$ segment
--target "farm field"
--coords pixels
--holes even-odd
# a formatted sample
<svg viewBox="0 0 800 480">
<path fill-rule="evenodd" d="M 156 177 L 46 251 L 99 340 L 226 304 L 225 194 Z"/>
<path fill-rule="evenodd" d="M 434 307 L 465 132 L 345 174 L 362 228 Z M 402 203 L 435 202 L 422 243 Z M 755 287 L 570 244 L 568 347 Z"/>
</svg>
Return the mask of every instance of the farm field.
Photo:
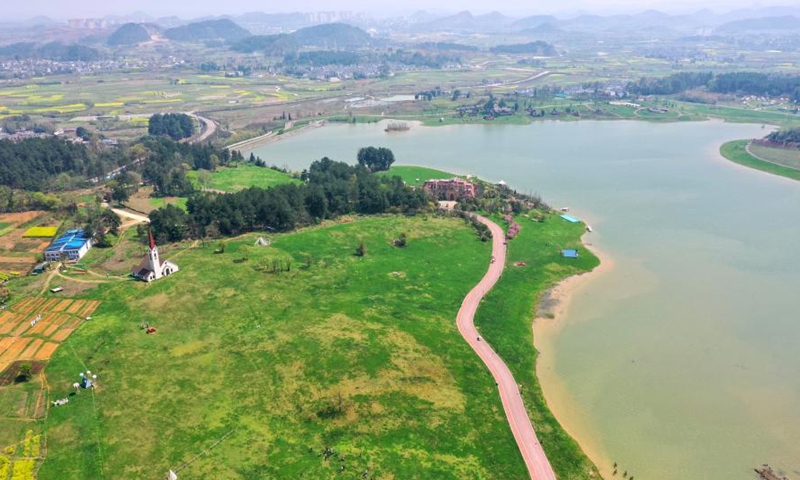
<svg viewBox="0 0 800 480">
<path fill-rule="evenodd" d="M 0 279 L 21 275 L 26 273 L 37 263 L 38 257 L 50 243 L 59 227 L 42 226 L 54 223 L 45 212 L 37 211 L 29 211 L 27 212 L 0 214 Z"/>
<path fill-rule="evenodd" d="M 243 164 L 235 167 L 222 167 L 210 174 L 210 180 L 208 184 L 205 188 L 227 192 L 234 192 L 255 186 L 263 188 L 267 188 L 282 184 L 293 183 L 298 184 L 300 181 L 283 172 L 264 167 L 260 167 L 249 164 Z M 186 174 L 195 184 L 199 186 L 200 171 L 191 171 Z"/>
</svg>

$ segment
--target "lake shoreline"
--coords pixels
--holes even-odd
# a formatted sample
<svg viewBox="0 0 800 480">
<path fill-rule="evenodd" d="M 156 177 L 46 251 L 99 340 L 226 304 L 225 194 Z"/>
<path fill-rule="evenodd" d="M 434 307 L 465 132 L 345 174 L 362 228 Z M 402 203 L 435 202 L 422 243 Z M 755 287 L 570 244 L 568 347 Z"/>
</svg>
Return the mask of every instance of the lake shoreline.
<svg viewBox="0 0 800 480">
<path fill-rule="evenodd" d="M 592 270 L 568 277 L 549 289 L 543 292 L 537 303 L 532 324 L 534 344 L 537 354 L 535 368 L 535 374 L 548 408 L 561 426 L 573 440 L 577 442 L 583 452 L 594 464 L 604 478 L 613 478 L 613 459 L 596 443 L 601 436 L 599 432 L 591 433 L 587 422 L 588 416 L 587 412 L 582 411 L 570 395 L 555 371 L 555 341 L 566 324 L 562 319 L 567 318 L 567 313 L 572 302 L 585 286 L 611 271 L 615 268 L 615 263 L 609 255 L 590 243 L 586 243 L 582 238 L 582 245 L 600 260 L 600 264 Z"/>
</svg>

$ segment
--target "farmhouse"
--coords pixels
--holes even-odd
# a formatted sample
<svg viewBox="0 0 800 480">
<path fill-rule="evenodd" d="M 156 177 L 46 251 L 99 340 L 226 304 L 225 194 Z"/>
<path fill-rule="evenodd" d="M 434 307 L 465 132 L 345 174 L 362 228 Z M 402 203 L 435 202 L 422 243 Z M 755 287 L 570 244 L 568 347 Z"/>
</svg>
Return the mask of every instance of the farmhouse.
<svg viewBox="0 0 800 480">
<path fill-rule="evenodd" d="M 456 201 L 466 198 L 475 198 L 477 195 L 476 185 L 468 181 L 457 178 L 442 180 L 429 180 L 424 183 L 423 188 L 426 193 L 438 200 Z"/>
<path fill-rule="evenodd" d="M 161 261 L 159 257 L 158 249 L 151 231 L 149 237 L 149 252 L 142 260 L 139 265 L 132 268 L 131 272 L 134 277 L 146 282 L 150 282 L 177 272 L 179 268 L 175 263 L 168 261 Z"/>
<path fill-rule="evenodd" d="M 84 236 L 85 232 L 81 229 L 74 229 L 67 232 L 52 243 L 45 251 L 45 259 L 50 262 L 67 261 L 75 262 L 82 258 L 92 247 L 92 239 Z"/>
</svg>

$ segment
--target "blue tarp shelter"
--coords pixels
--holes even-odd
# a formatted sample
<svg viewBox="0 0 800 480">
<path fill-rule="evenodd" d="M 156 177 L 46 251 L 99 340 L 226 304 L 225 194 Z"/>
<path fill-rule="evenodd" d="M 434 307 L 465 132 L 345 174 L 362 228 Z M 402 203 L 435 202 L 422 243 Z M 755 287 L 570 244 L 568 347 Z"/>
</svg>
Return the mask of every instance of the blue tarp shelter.
<svg viewBox="0 0 800 480">
<path fill-rule="evenodd" d="M 567 214 L 564 214 L 560 217 L 571 223 L 578 223 L 581 221 L 580 220 L 574 217 Z"/>
<path fill-rule="evenodd" d="M 563 249 L 561 253 L 562 257 L 567 258 L 578 258 L 579 256 L 578 251 L 574 249 Z"/>
</svg>

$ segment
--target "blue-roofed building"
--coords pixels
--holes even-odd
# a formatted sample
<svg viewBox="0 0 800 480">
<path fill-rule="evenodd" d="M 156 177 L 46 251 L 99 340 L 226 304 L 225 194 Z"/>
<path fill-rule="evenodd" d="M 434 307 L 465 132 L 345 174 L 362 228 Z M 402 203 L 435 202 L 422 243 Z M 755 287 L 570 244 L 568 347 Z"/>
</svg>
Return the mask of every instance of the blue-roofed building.
<svg viewBox="0 0 800 480">
<path fill-rule="evenodd" d="M 578 258 L 579 254 L 577 250 L 575 249 L 563 249 L 561 253 L 562 257 L 567 258 Z"/>
<path fill-rule="evenodd" d="M 567 221 L 571 223 L 578 223 L 581 221 L 577 218 L 567 214 L 564 214 L 560 217 Z"/>
<path fill-rule="evenodd" d="M 84 237 L 84 229 L 74 229 L 67 232 L 52 243 L 45 251 L 45 256 L 46 260 L 51 262 L 66 261 L 70 261 L 74 262 L 80 259 L 91 249 L 92 245 L 91 238 Z"/>
</svg>

